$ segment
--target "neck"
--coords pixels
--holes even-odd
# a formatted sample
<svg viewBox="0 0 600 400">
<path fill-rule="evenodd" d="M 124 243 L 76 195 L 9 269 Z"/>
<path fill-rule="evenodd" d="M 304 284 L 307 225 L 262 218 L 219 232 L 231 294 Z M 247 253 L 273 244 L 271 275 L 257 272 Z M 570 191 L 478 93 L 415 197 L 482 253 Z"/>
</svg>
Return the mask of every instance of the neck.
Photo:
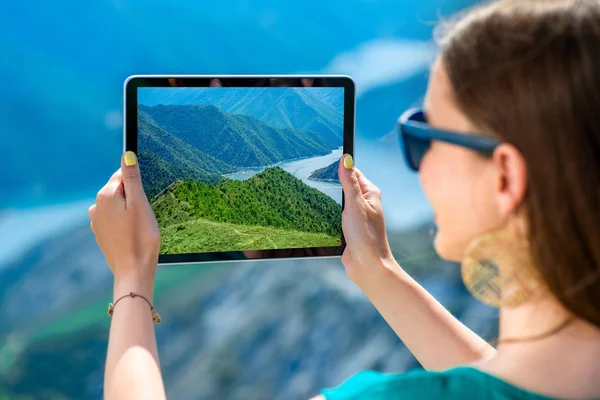
<svg viewBox="0 0 600 400">
<path fill-rule="evenodd" d="M 555 354 L 565 351 L 567 355 L 577 349 L 582 349 L 583 352 L 590 351 L 596 352 L 600 360 L 600 328 L 584 320 L 575 317 L 570 313 L 551 295 L 536 298 L 526 304 L 513 308 L 500 308 L 499 320 L 498 352 L 523 351 L 524 347 L 531 350 L 540 349 L 550 349 Z"/>
<path fill-rule="evenodd" d="M 550 297 L 540 298 L 515 308 L 500 308 L 498 355 L 491 359 L 478 362 L 476 366 L 514 384 L 536 392 L 559 398 L 596 398 L 600 392 L 600 328 L 580 319 L 573 318 L 569 324 L 549 335 L 543 335 L 563 325 L 571 316 L 559 302 Z M 508 342 L 502 342 L 508 339 L 525 339 L 541 335 L 539 339 Z"/>
<path fill-rule="evenodd" d="M 523 339 L 540 335 L 552 330 L 562 325 L 571 316 L 562 305 L 549 294 L 544 296 L 539 296 L 523 305 L 513 308 L 500 308 L 499 331 L 499 340 Z"/>
</svg>

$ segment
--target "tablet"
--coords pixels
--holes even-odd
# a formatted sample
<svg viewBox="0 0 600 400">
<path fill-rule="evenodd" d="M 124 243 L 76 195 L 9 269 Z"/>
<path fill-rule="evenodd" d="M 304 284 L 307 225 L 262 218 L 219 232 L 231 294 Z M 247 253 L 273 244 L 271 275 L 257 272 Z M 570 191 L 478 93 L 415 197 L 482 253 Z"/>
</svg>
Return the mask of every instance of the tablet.
<svg viewBox="0 0 600 400">
<path fill-rule="evenodd" d="M 124 85 L 124 150 L 134 151 L 138 156 L 144 189 L 157 219 L 161 235 L 159 264 L 171 264 L 258 259 L 318 257 L 340 257 L 345 246 L 342 228 L 343 194 L 338 175 L 338 163 L 344 153 L 354 155 L 355 85 L 349 76 L 203 76 L 193 75 L 165 76 L 138 75 L 127 78 Z"/>
</svg>

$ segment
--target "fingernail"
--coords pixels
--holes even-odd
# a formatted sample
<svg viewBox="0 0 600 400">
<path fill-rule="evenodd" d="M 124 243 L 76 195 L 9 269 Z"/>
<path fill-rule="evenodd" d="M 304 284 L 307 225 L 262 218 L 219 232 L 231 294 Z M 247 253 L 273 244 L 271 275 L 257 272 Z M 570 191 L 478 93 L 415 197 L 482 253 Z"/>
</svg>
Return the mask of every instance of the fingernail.
<svg viewBox="0 0 600 400">
<path fill-rule="evenodd" d="M 354 165 L 353 159 L 351 155 L 348 155 L 344 158 L 343 163 L 345 168 L 347 169 L 351 169 L 355 166 Z"/>
<path fill-rule="evenodd" d="M 127 166 L 133 166 L 137 164 L 137 158 L 135 153 L 131 151 L 127 151 L 124 155 L 124 159 L 126 167 Z"/>
</svg>

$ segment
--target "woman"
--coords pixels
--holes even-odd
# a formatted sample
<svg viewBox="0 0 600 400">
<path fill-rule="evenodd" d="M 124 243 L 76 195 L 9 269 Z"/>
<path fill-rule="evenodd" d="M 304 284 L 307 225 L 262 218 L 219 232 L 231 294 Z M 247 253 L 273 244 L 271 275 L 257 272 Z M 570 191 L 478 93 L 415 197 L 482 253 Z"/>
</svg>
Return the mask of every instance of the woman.
<svg viewBox="0 0 600 400">
<path fill-rule="evenodd" d="M 400 132 L 409 166 L 418 171 L 422 186 L 436 213 L 437 230 L 434 245 L 441 258 L 462 262 L 463 280 L 478 299 L 500 307 L 499 340 L 496 350 L 460 323 L 402 270 L 393 258 L 386 237 L 379 190 L 353 166 L 351 156 L 341 159 L 339 173 L 346 199 L 342 225 L 348 245 L 341 259 L 350 278 L 361 288 L 426 370 L 399 375 L 362 372 L 334 389 L 323 390 L 315 399 L 455 399 L 476 398 L 497 399 L 600 398 L 600 7 L 595 0 L 506 0 L 474 9 L 453 25 L 440 40 L 441 52 L 433 67 L 423 112 L 412 111 L 402 116 Z M 143 192 L 134 154 L 126 153 L 120 169 L 98 194 L 97 205 L 90 207 L 91 226 L 115 276 L 115 299 L 134 291 L 151 301 L 160 239 L 156 222 Z M 145 300 L 126 298 L 114 308 L 106 368 L 105 391 L 107 399 L 158 399 L 164 396 L 151 317 Z"/>
</svg>

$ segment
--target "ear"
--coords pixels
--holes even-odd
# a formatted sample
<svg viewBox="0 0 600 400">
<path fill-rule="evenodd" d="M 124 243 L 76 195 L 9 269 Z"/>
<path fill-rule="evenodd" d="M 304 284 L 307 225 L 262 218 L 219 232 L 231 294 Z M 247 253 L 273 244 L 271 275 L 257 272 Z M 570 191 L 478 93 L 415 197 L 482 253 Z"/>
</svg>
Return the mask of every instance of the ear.
<svg viewBox="0 0 600 400">
<path fill-rule="evenodd" d="M 499 213 L 502 218 L 506 218 L 511 214 L 515 213 L 524 200 L 527 188 L 527 165 L 524 156 L 514 145 L 506 143 L 501 143 L 495 150 L 492 156 L 493 163 L 497 173 L 497 181 L 495 189 L 496 195 L 496 203 Z"/>
</svg>

